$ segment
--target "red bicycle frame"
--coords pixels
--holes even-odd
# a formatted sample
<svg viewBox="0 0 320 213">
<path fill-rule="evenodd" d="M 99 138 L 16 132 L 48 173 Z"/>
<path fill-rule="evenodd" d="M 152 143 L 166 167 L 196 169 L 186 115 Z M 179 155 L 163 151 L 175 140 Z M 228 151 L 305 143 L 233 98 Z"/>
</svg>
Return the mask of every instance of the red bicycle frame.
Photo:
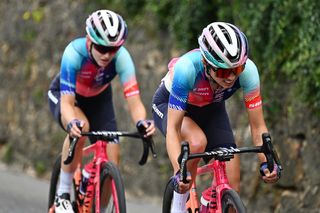
<svg viewBox="0 0 320 213">
<path fill-rule="evenodd" d="M 225 161 L 227 161 L 233 158 L 234 154 L 247 153 L 264 153 L 267 160 L 267 166 L 269 171 L 273 171 L 274 167 L 274 163 L 276 163 L 279 169 L 279 176 L 280 178 L 282 167 L 280 161 L 277 154 L 272 145 L 270 135 L 267 133 L 263 133 L 262 138 L 263 144 L 260 146 L 251 147 L 231 148 L 218 148 L 214 150 L 207 152 L 200 153 L 190 154 L 190 151 L 188 142 L 182 142 L 181 149 L 181 153 L 178 159 L 180 166 L 180 180 L 187 184 L 187 169 L 186 165 L 188 160 L 199 158 L 208 158 L 212 159 L 207 165 L 203 166 L 197 168 L 197 176 L 207 173 L 213 173 L 214 178 L 212 179 L 211 190 L 210 192 L 215 194 L 210 194 L 209 209 L 209 213 L 221 213 L 223 207 L 222 205 L 223 195 L 227 189 L 228 191 L 232 190 L 229 184 L 226 172 L 226 165 Z M 200 212 L 198 197 L 196 190 L 196 184 L 194 179 L 190 192 L 190 198 L 187 204 L 187 208 L 191 209 L 193 213 Z"/>
<path fill-rule="evenodd" d="M 222 204 L 221 203 L 222 193 L 224 190 L 231 189 L 226 173 L 226 167 L 225 162 L 222 162 L 217 160 L 213 160 L 213 161 L 206 165 L 197 168 L 197 176 L 203 175 L 208 173 L 212 173 L 214 174 L 214 178 L 212 179 L 211 188 L 211 192 L 216 193 L 216 196 L 211 196 L 209 212 L 212 213 L 221 213 Z M 187 204 L 187 209 L 189 208 L 194 212 L 199 212 L 200 210 L 199 206 L 200 207 L 198 199 L 198 195 L 196 189 L 196 184 L 194 180 L 193 182 L 190 191 L 190 198 Z"/>
<path fill-rule="evenodd" d="M 83 167 L 79 164 L 74 176 L 76 188 L 76 199 L 78 211 L 79 213 L 86 212 L 90 212 L 92 204 L 93 198 L 95 198 L 95 206 L 98 207 L 100 206 L 100 196 L 94 196 L 94 194 L 100 195 L 100 176 L 101 168 L 104 163 L 110 162 L 108 158 L 107 151 L 107 145 L 109 141 L 121 136 L 131 137 L 138 138 L 142 139 L 143 145 L 143 154 L 139 162 L 140 165 L 144 165 L 146 163 L 149 151 L 149 147 L 155 159 L 156 158 L 156 154 L 154 150 L 154 145 L 153 141 L 151 137 L 147 138 L 143 137 L 145 129 L 139 130 L 140 133 L 120 132 L 121 131 L 110 132 L 106 131 L 92 132 L 82 133 L 83 136 L 92 136 L 100 138 L 95 143 L 88 146 L 84 147 L 82 153 L 83 157 L 87 157 L 93 153 L 93 158 L 90 162 L 85 164 Z M 86 167 L 87 170 L 86 165 L 90 165 L 88 173 L 90 173 L 87 189 L 84 196 L 80 192 L 80 185 L 82 177 L 81 172 L 81 168 Z M 120 212 L 118 199 L 116 195 L 117 191 L 114 181 L 111 181 L 111 191 L 113 194 L 113 200 L 116 209 L 116 213 Z M 63 162 L 66 164 L 70 163 L 73 157 L 76 144 L 78 140 L 74 139 L 71 144 L 69 150 L 68 158 Z M 100 210 L 96 208 L 96 213 Z"/>
</svg>

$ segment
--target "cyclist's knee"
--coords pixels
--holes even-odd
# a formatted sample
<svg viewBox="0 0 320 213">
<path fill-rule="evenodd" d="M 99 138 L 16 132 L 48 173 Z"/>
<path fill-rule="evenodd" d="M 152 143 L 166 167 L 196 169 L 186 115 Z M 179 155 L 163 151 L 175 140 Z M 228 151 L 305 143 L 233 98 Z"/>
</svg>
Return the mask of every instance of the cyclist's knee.
<svg viewBox="0 0 320 213">
<path fill-rule="evenodd" d="M 119 144 L 108 144 L 108 148 L 107 150 L 108 156 L 110 161 L 114 163 L 114 164 L 118 166 L 120 163 L 120 149 Z"/>
<path fill-rule="evenodd" d="M 240 161 L 239 156 L 235 156 L 231 161 L 227 162 L 227 173 L 229 181 L 230 186 L 238 192 L 240 191 Z"/>
<path fill-rule="evenodd" d="M 204 135 L 202 136 L 192 136 L 190 140 L 189 138 L 189 141 L 191 153 L 203 152 L 205 149 L 207 144 L 207 140 L 205 136 Z"/>
</svg>

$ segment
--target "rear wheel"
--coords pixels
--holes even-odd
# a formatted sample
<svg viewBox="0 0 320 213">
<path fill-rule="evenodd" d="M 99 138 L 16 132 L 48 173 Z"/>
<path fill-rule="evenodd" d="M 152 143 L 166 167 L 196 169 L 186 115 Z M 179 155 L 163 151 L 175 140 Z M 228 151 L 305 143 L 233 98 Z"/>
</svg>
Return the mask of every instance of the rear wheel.
<svg viewBox="0 0 320 213">
<path fill-rule="evenodd" d="M 223 192 L 223 193 L 221 201 L 222 203 L 222 212 L 225 213 L 229 213 L 233 212 L 238 213 L 246 213 L 246 210 L 244 205 L 237 192 L 233 190 L 227 190 Z"/>
<path fill-rule="evenodd" d="M 98 207 L 101 211 L 99 212 L 106 213 L 126 213 L 126 207 L 125 194 L 124 185 L 121 177 L 120 172 L 117 166 L 111 162 L 110 162 L 103 164 L 101 168 L 100 179 L 100 206 Z M 97 196 L 97 194 L 94 195 Z"/>
</svg>

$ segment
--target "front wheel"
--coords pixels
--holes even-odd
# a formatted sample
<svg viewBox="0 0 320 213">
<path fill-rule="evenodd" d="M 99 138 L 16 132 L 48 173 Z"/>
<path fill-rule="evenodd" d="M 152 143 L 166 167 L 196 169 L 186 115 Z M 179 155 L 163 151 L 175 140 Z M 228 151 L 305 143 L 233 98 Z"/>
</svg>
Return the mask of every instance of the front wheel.
<svg viewBox="0 0 320 213">
<path fill-rule="evenodd" d="M 99 205 L 100 212 L 107 213 L 126 213 L 126 209 L 125 194 L 124 185 L 118 167 L 114 164 L 110 162 L 106 162 L 108 163 L 103 164 L 101 168 L 100 181 L 100 207 Z"/>
<path fill-rule="evenodd" d="M 227 190 L 223 192 L 223 193 L 221 201 L 222 203 L 222 213 L 236 212 L 237 213 L 246 213 L 246 210 L 244 205 L 237 192 L 233 190 Z"/>
<path fill-rule="evenodd" d="M 58 182 L 59 180 L 61 164 L 61 155 L 59 155 L 55 162 L 54 166 L 53 164 L 52 172 L 50 180 L 49 196 L 48 203 L 48 209 L 49 213 L 54 212 L 54 202 L 57 189 Z"/>
<path fill-rule="evenodd" d="M 162 213 L 170 213 L 171 211 L 171 205 L 173 197 L 173 193 L 174 189 L 173 188 L 170 180 L 169 180 L 165 188 L 165 191 L 163 197 L 162 209 Z"/>
</svg>

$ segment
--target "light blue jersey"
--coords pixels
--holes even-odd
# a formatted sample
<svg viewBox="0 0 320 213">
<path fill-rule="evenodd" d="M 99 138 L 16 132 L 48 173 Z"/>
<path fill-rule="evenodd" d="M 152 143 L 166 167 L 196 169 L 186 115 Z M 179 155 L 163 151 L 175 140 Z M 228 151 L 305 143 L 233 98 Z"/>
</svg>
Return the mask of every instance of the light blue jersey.
<svg viewBox="0 0 320 213">
<path fill-rule="evenodd" d="M 136 80 L 135 67 L 132 59 L 126 48 L 122 46 L 117 52 L 112 60 L 107 67 L 99 67 L 90 56 L 88 43 L 85 38 L 80 38 L 72 41 L 66 48 L 62 57 L 60 74 L 51 85 L 56 88 L 60 88 L 61 94 L 70 94 L 74 95 L 76 93 L 86 97 L 96 96 L 106 89 L 117 74 L 119 75 L 122 84 L 125 97 L 128 97 L 139 93 L 138 85 Z"/>
<path fill-rule="evenodd" d="M 167 90 L 170 92 L 169 107 L 178 110 L 186 110 L 187 104 L 198 106 L 204 106 L 214 102 L 220 102 L 226 100 L 235 93 L 239 88 L 243 89 L 245 103 L 247 108 L 254 108 L 261 105 L 260 86 L 258 70 L 254 63 L 249 58 L 246 62 L 245 68 L 244 70 L 231 88 L 219 88 L 215 90 L 212 90 L 210 83 L 205 74 L 205 68 L 202 59 L 201 53 L 199 49 L 195 49 L 180 57 L 172 59 L 168 65 L 169 71 L 163 80 Z"/>
</svg>

